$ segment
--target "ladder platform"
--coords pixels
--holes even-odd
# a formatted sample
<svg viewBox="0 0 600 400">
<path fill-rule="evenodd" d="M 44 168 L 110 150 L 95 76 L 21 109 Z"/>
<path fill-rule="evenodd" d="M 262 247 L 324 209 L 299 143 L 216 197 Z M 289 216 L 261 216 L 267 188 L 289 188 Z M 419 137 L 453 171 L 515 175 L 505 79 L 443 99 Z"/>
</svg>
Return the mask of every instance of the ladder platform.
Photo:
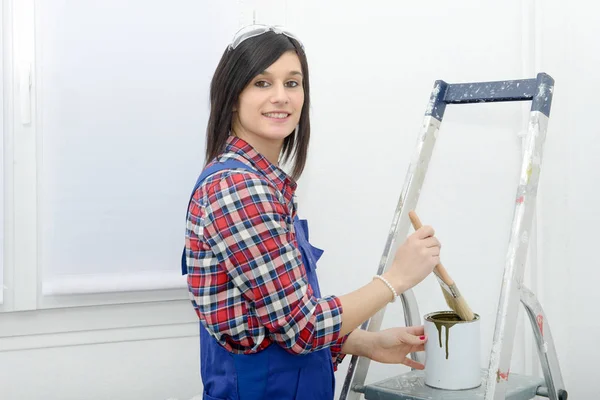
<svg viewBox="0 0 600 400">
<path fill-rule="evenodd" d="M 416 370 L 372 384 L 365 386 L 364 396 L 366 400 L 473 400 L 484 399 L 485 389 L 485 381 L 487 378 L 487 369 L 482 369 L 482 385 L 477 388 L 466 390 L 446 390 L 431 388 L 425 384 L 425 375 L 423 370 Z M 544 378 L 539 378 L 511 373 L 506 392 L 506 400 L 529 400 L 534 398 L 539 387 L 545 385 Z"/>
</svg>

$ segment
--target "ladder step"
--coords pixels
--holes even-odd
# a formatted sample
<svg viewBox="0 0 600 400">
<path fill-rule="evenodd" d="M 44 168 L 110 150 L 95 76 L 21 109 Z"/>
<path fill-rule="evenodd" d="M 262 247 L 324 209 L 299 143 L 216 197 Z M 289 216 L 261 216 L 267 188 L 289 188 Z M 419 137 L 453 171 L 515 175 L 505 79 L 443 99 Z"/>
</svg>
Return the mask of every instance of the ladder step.
<svg viewBox="0 0 600 400">
<path fill-rule="evenodd" d="M 436 389 L 425 385 L 425 378 L 424 371 L 420 371 L 416 370 L 372 384 L 365 386 L 364 391 L 365 400 L 429 400 L 433 399 L 440 400 L 469 400 L 484 399 L 485 389 L 485 381 L 487 378 L 487 370 L 482 368 L 482 385 L 478 388 L 467 390 L 456 390 L 458 391 Z M 508 400 L 528 400 L 533 399 L 536 395 L 537 389 L 545 383 L 542 378 L 533 377 L 511 373 L 505 398 Z"/>
<path fill-rule="evenodd" d="M 443 101 L 448 104 L 459 104 L 483 102 L 525 101 L 532 100 L 535 95 L 538 88 L 536 79 L 528 79 L 524 80 L 519 80 L 457 84 L 449 84 L 444 97 Z"/>
</svg>

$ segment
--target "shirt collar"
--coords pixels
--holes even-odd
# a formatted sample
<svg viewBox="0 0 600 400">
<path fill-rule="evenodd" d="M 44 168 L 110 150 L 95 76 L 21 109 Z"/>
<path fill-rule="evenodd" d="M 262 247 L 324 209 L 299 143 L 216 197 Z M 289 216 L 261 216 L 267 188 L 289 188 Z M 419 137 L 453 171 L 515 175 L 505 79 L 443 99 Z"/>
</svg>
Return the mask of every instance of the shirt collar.
<svg viewBox="0 0 600 400">
<path fill-rule="evenodd" d="M 283 192 L 287 185 L 292 191 L 295 191 L 297 184 L 293 179 L 280 168 L 272 163 L 265 157 L 259 153 L 247 142 L 240 138 L 233 136 L 229 136 L 226 142 L 225 153 L 234 153 L 249 161 L 252 166 L 264 175 L 275 184 L 278 189 Z"/>
</svg>

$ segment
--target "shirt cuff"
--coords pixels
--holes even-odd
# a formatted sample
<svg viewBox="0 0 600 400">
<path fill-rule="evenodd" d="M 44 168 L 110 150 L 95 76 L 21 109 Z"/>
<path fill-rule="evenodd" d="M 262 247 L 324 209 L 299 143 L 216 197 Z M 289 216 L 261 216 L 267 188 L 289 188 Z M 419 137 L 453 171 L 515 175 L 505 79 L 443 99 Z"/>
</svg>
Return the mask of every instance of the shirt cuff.
<svg viewBox="0 0 600 400">
<path fill-rule="evenodd" d="M 331 353 L 332 357 L 332 361 L 334 370 L 336 372 L 338 367 L 344 359 L 346 355 L 345 353 L 342 353 L 342 348 L 348 337 L 351 334 L 349 333 L 339 338 L 330 348 Z"/>
</svg>

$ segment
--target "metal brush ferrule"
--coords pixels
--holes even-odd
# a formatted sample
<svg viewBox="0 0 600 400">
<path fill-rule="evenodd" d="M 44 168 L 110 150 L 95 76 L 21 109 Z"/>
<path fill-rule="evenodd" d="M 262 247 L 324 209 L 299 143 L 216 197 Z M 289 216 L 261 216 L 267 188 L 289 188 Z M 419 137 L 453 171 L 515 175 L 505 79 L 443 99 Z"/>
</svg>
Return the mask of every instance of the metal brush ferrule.
<svg viewBox="0 0 600 400">
<path fill-rule="evenodd" d="M 460 297 L 460 293 L 456 285 L 454 285 L 450 286 L 443 281 L 434 269 L 434 273 L 439 283 L 443 288 L 445 290 L 453 297 L 456 298 Z"/>
</svg>

